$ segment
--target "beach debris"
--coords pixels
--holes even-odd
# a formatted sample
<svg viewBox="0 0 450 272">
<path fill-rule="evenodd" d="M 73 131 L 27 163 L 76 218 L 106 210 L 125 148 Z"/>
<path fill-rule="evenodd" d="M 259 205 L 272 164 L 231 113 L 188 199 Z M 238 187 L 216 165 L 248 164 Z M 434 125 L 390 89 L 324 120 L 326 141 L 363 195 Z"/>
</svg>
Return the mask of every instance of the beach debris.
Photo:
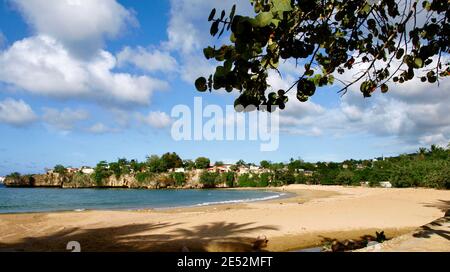
<svg viewBox="0 0 450 272">
<path fill-rule="evenodd" d="M 370 246 L 380 246 L 384 242 L 388 240 L 384 232 L 384 231 L 374 233 L 377 236 L 366 235 L 357 240 L 348 239 L 341 241 L 334 239 L 326 238 L 322 246 L 322 251 L 327 252 L 340 252 L 354 250 L 364 248 Z"/>
<path fill-rule="evenodd" d="M 263 248 L 267 247 L 268 241 L 269 241 L 265 235 L 261 235 L 256 238 L 255 242 L 253 242 L 252 248 L 255 250 L 261 250 Z"/>
<path fill-rule="evenodd" d="M 381 243 L 387 240 L 386 235 L 385 237 L 384 231 L 380 231 L 382 232 L 376 232 L 376 241 L 380 243 Z"/>
</svg>

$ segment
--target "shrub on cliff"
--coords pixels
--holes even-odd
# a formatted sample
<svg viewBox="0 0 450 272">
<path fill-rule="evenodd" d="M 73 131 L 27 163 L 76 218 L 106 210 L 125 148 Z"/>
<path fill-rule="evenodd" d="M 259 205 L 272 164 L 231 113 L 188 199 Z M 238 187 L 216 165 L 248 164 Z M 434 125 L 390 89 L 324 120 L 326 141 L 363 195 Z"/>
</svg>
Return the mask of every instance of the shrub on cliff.
<svg viewBox="0 0 450 272">
<path fill-rule="evenodd" d="M 226 186 L 230 188 L 234 187 L 235 180 L 235 176 L 233 172 L 226 172 L 222 173 L 222 179 L 226 185 Z"/>
<path fill-rule="evenodd" d="M 258 177 L 255 175 L 251 175 L 246 173 L 239 176 L 238 181 L 238 185 L 241 187 L 257 187 L 258 185 Z"/>
<path fill-rule="evenodd" d="M 103 183 L 104 179 L 109 178 L 113 173 L 109 168 L 109 167 L 106 161 L 100 161 L 94 169 L 93 177 L 98 187 L 99 186 L 103 186 Z"/>
<path fill-rule="evenodd" d="M 172 172 L 171 177 L 174 181 L 177 187 L 178 186 L 184 186 L 186 182 L 186 177 L 184 173 L 173 173 Z"/>
<path fill-rule="evenodd" d="M 214 188 L 220 181 L 220 173 L 203 171 L 200 176 L 200 183 L 204 185 L 204 187 L 209 188 Z"/>
<path fill-rule="evenodd" d="M 138 182 L 138 183 L 142 184 L 151 182 L 155 175 L 153 173 L 147 172 L 138 172 L 140 173 L 136 173 L 135 177 Z"/>
<path fill-rule="evenodd" d="M 6 176 L 7 179 L 19 179 L 21 178 L 21 174 L 17 172 L 14 172 Z"/>
<path fill-rule="evenodd" d="M 60 165 L 56 165 L 54 168 L 54 172 L 59 174 L 62 175 L 66 174 L 67 173 L 67 169 L 62 165 L 58 164 Z"/>
</svg>

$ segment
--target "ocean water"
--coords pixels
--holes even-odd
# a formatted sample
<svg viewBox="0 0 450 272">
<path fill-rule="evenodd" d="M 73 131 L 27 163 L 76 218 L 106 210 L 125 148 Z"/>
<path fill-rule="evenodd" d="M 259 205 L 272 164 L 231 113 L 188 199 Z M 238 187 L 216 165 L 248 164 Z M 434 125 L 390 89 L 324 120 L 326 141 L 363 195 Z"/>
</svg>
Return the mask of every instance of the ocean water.
<svg viewBox="0 0 450 272">
<path fill-rule="evenodd" d="M 0 184 L 0 213 L 12 213 L 35 212 L 79 210 L 110 210 L 133 209 L 156 208 L 167 208 L 191 206 L 202 206 L 215 204 L 247 202 L 274 199 L 284 195 L 280 193 L 258 190 L 227 190 L 223 189 L 207 190 L 145 190 L 123 189 L 61 189 L 39 188 L 8 188 Z"/>
</svg>

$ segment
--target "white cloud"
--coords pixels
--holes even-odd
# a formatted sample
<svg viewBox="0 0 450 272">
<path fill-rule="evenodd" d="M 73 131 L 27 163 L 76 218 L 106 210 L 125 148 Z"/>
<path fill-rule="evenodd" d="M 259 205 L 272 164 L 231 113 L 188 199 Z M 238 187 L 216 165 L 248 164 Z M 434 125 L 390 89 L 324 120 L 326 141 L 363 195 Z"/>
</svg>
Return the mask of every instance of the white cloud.
<svg viewBox="0 0 450 272">
<path fill-rule="evenodd" d="M 125 47 L 121 52 L 117 54 L 117 58 L 119 67 L 125 66 L 127 64 L 131 64 L 138 68 L 148 72 L 154 72 L 158 71 L 167 72 L 176 72 L 178 64 L 176 60 L 171 56 L 169 52 L 166 52 L 155 49 L 147 49 L 140 46 L 136 48 Z"/>
<path fill-rule="evenodd" d="M 324 88 L 318 88 L 316 94 L 322 91 L 328 91 L 328 104 L 334 105 L 325 107 L 313 101 L 318 101 L 317 95 L 305 103 L 300 103 L 295 96 L 296 92 L 295 88 L 288 94 L 289 100 L 286 109 L 281 114 L 280 123 L 282 132 L 296 135 L 311 136 L 325 135 L 334 136 L 369 135 L 387 139 L 393 137 L 398 139 L 395 146 L 401 144 L 410 148 L 433 143 L 448 143 L 450 139 L 450 117 L 449 113 L 450 97 L 447 92 L 450 88 L 450 80 L 442 78 L 440 85 L 423 83 L 418 78 L 403 84 L 390 83 L 390 91 L 386 94 L 376 93 L 370 98 L 364 98 L 359 90 L 359 85 L 355 83 L 337 103 L 329 103 L 332 95 L 332 90 Z M 273 72 L 269 73 L 269 83 L 272 87 L 270 91 L 289 88 L 298 76 L 302 74 L 302 66 L 296 67 L 289 62 L 279 66 L 284 78 Z M 345 81 L 350 81 L 354 76 L 352 71 L 339 77 Z M 355 67 L 357 72 L 363 67 Z"/>
<path fill-rule="evenodd" d="M 55 128 L 64 131 L 70 131 L 74 129 L 77 124 L 81 121 L 87 120 L 89 118 L 89 114 L 86 110 L 80 109 L 76 109 L 76 110 L 68 108 L 61 110 L 50 108 L 43 108 L 44 113 L 42 118 L 46 123 Z"/>
<path fill-rule="evenodd" d="M 31 123 L 35 121 L 37 117 L 30 106 L 22 100 L 16 100 L 8 98 L 0 102 L 0 123 L 4 123 L 9 124 L 15 126 L 23 126 Z"/>
<path fill-rule="evenodd" d="M 171 0 L 171 4 L 170 17 L 167 31 L 168 37 L 168 41 L 163 44 L 165 48 L 178 53 L 179 57 L 181 78 L 192 85 L 196 78 L 207 75 L 213 72 L 214 65 L 214 61 L 207 61 L 203 55 L 202 48 L 215 44 L 220 45 L 227 42 L 228 38 L 226 34 L 220 39 L 210 36 L 210 22 L 207 21 L 208 16 L 213 8 L 217 9 L 219 14 L 224 9 L 228 15 L 233 5 L 237 4 L 237 14 L 248 14 L 252 12 L 252 7 L 248 1 L 234 1 L 230 0 L 216 1 L 194 0 Z"/>
<path fill-rule="evenodd" d="M 138 114 L 137 113 L 136 118 L 140 123 L 148 125 L 155 128 L 165 128 L 171 125 L 172 121 L 172 120 L 168 114 L 164 112 L 157 111 L 155 112 L 151 112 L 147 115 Z"/>
<path fill-rule="evenodd" d="M 146 76 L 136 76 L 125 73 L 116 73 L 112 71 L 116 66 L 116 58 L 106 51 L 99 51 L 89 62 L 73 57 L 60 42 L 50 37 L 41 35 L 15 42 L 11 47 L 0 54 L 0 81 L 8 83 L 35 94 L 46 95 L 56 97 L 83 97 L 111 103 L 126 103 L 149 104 L 153 91 L 167 88 L 168 84 L 163 81 Z"/>
<path fill-rule="evenodd" d="M 340 100 L 337 106 L 329 108 L 325 108 L 313 102 L 301 103 L 292 98 L 287 108 L 281 115 L 280 123 L 284 132 L 309 136 L 317 136 L 320 129 L 321 134 L 339 136 L 347 136 L 359 134 L 367 134 L 379 137 L 396 137 L 402 143 L 413 147 L 435 143 L 441 144 L 450 142 L 450 120 L 449 111 L 450 97 L 443 96 L 450 88 L 450 81 L 441 81 L 441 86 L 418 83 L 406 87 L 400 86 L 392 90 L 387 94 L 376 93 L 372 98 L 363 98 L 359 91 L 352 89 Z M 399 93 L 408 92 L 417 93 L 418 98 L 413 95 L 406 97 Z M 429 93 L 430 98 L 423 97 L 423 92 Z M 434 95 L 441 97 L 441 101 L 435 101 Z M 422 89 L 422 93 L 416 90 Z"/>
<path fill-rule="evenodd" d="M 133 13 L 125 8 L 114 0 L 13 0 L 29 24 L 35 29 L 36 33 L 48 35 L 62 42 L 68 48 L 79 55 L 89 55 L 95 52 L 102 47 L 105 38 L 114 38 L 122 31 L 129 22 L 136 23 Z"/>
<path fill-rule="evenodd" d="M 88 128 L 87 131 L 91 133 L 98 134 L 102 134 L 112 132 L 116 132 L 119 130 L 111 128 L 102 123 L 96 123 Z"/>
</svg>

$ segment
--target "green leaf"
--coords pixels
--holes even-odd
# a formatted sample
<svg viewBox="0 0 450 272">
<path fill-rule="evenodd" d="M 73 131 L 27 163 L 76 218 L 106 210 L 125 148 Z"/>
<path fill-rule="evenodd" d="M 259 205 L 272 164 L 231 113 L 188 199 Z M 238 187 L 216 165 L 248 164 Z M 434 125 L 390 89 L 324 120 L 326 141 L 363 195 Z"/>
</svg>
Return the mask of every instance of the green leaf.
<svg viewBox="0 0 450 272">
<path fill-rule="evenodd" d="M 307 102 L 309 98 L 308 96 L 304 95 L 301 93 L 297 93 L 297 99 L 301 102 Z"/>
<path fill-rule="evenodd" d="M 214 36 L 218 33 L 219 29 L 219 23 L 220 22 L 217 21 L 213 22 L 211 26 L 210 33 L 213 37 Z"/>
<path fill-rule="evenodd" d="M 282 20 L 276 19 L 272 19 L 271 24 L 272 24 L 276 27 L 278 27 L 278 26 L 281 21 Z"/>
<path fill-rule="evenodd" d="M 361 13 L 364 14 L 368 14 L 370 12 L 371 8 L 370 4 L 368 3 L 366 3 L 361 10 Z"/>
<path fill-rule="evenodd" d="M 262 12 L 255 17 L 255 21 L 254 22 L 256 26 L 260 27 L 264 27 L 270 24 L 273 18 L 273 14 L 270 12 Z"/>
<path fill-rule="evenodd" d="M 210 59 L 214 57 L 215 55 L 215 49 L 211 47 L 206 47 L 208 48 L 204 48 L 203 53 L 204 51 L 204 56 L 208 59 Z"/>
<path fill-rule="evenodd" d="M 198 78 L 195 82 L 195 86 L 196 88 L 199 92 L 205 92 L 207 89 L 207 82 L 206 78 L 202 77 Z"/>
<path fill-rule="evenodd" d="M 216 9 L 214 8 L 211 12 L 209 16 L 208 21 L 212 21 L 213 20 L 216 13 Z"/>
<path fill-rule="evenodd" d="M 398 49 L 398 50 L 396 54 L 396 58 L 398 59 L 402 59 L 401 58 L 404 54 L 405 50 L 402 48 Z"/>
<path fill-rule="evenodd" d="M 235 15 L 236 9 L 236 5 L 233 5 L 229 18 L 230 18 L 230 21 L 232 21 Z"/>
<path fill-rule="evenodd" d="M 417 68 L 422 68 L 423 66 L 423 60 L 420 58 L 415 58 L 414 63 L 414 67 Z"/>
<path fill-rule="evenodd" d="M 292 10 L 291 1 L 292 0 L 272 0 L 273 8 L 274 11 L 279 12 L 290 11 Z"/>
</svg>

